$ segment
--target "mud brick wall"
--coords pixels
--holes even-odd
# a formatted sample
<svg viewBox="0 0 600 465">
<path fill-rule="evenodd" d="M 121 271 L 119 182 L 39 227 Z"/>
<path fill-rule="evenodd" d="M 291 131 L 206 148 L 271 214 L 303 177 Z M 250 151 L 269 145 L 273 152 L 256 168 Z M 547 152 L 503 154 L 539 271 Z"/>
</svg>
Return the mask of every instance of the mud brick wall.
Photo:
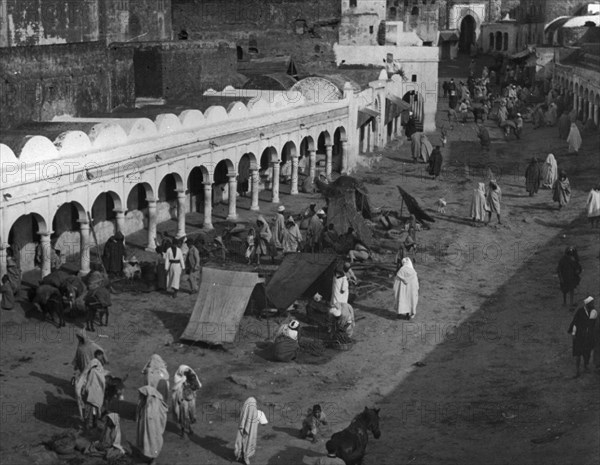
<svg viewBox="0 0 600 465">
<path fill-rule="evenodd" d="M 233 44 L 225 42 L 201 42 L 193 44 L 189 44 L 185 47 L 165 46 L 160 50 L 163 74 L 163 95 L 167 100 L 188 101 L 198 95 L 211 88 L 218 90 L 229 84 L 240 84 L 236 79 L 237 59 L 236 50 Z"/>
<path fill-rule="evenodd" d="M 244 58 L 248 58 L 248 53 L 251 43 L 255 43 L 260 56 L 292 55 L 300 71 L 331 67 L 334 59 L 332 44 L 338 40 L 338 26 L 341 14 L 341 2 L 337 0 L 212 0 L 206 1 L 172 0 L 172 28 L 175 36 L 183 29 L 187 32 L 190 40 L 205 40 L 209 41 L 224 40 L 232 41 L 241 48 Z"/>
<path fill-rule="evenodd" d="M 49 46 L 0 48 L 0 128 L 14 127 L 26 121 L 46 121 L 57 115 L 66 114 L 82 116 L 92 112 L 106 112 L 119 105 L 133 104 L 134 98 L 134 81 L 131 51 L 109 47 L 99 42 L 88 42 Z"/>
</svg>

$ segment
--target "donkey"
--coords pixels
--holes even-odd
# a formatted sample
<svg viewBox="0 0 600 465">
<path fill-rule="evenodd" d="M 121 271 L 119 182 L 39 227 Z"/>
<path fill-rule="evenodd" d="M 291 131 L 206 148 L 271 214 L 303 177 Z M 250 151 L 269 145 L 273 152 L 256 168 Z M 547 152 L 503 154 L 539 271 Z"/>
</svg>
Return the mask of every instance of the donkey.
<svg viewBox="0 0 600 465">
<path fill-rule="evenodd" d="M 379 413 L 380 409 L 370 409 L 365 407 L 364 411 L 354 417 L 349 426 L 345 429 L 332 435 L 331 439 L 326 444 L 327 450 L 330 450 L 330 444 L 335 446 L 336 456 L 345 461 L 346 465 L 361 465 L 366 452 L 368 440 L 368 431 L 371 431 L 375 439 L 379 438 L 381 434 L 379 427 Z"/>
</svg>

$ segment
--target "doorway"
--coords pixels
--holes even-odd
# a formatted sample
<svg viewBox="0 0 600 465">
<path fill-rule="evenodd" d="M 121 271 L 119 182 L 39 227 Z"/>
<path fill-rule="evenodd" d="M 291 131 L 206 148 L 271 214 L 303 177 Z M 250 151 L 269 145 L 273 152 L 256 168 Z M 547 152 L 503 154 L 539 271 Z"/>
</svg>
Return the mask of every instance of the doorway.
<svg viewBox="0 0 600 465">
<path fill-rule="evenodd" d="M 475 43 L 476 37 L 476 24 L 474 19 L 472 15 L 468 15 L 462 20 L 460 28 L 459 51 L 462 53 L 469 53 L 471 45 Z"/>
</svg>

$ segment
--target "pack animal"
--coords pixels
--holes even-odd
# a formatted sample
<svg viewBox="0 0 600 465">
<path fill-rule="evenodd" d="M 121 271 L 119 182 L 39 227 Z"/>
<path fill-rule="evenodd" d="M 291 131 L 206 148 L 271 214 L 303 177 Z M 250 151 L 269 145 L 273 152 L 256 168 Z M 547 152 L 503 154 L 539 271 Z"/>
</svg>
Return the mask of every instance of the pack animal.
<svg viewBox="0 0 600 465">
<path fill-rule="evenodd" d="M 43 284 L 36 289 L 36 293 L 32 301 L 35 307 L 43 313 L 45 320 L 49 314 L 49 317 L 54 324 L 54 316 L 56 316 L 58 320 L 58 327 L 65 327 L 63 297 L 59 289 L 51 285 Z"/>
<path fill-rule="evenodd" d="M 443 198 L 441 198 L 436 201 L 436 205 L 438 213 L 440 213 L 445 214 L 446 212 L 445 208 L 446 208 L 447 203 L 445 199 Z"/>
<path fill-rule="evenodd" d="M 328 450 L 330 445 L 334 446 L 337 456 L 343 460 L 348 465 L 361 465 L 365 456 L 368 439 L 368 433 L 370 430 L 376 440 L 381 434 L 379 427 L 379 413 L 380 409 L 370 409 L 366 407 L 363 411 L 355 417 L 347 428 L 332 435 L 331 439 L 327 442 L 326 446 Z"/>
<path fill-rule="evenodd" d="M 125 381 L 127 380 L 128 374 L 123 378 L 117 377 L 110 375 L 106 375 L 105 378 L 106 383 L 105 386 L 105 391 L 103 405 L 103 412 L 108 412 L 109 407 L 112 401 L 116 400 L 120 401 L 124 401 Z"/>
</svg>

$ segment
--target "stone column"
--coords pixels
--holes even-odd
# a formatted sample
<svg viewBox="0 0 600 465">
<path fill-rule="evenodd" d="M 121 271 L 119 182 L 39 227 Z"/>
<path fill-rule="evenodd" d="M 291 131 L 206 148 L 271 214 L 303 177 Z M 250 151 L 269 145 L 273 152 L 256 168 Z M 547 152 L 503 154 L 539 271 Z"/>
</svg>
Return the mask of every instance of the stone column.
<svg viewBox="0 0 600 465">
<path fill-rule="evenodd" d="M 297 157 L 292 157 L 292 164 L 291 183 L 291 187 L 290 194 L 293 195 L 297 195 L 298 193 L 298 180 L 299 158 Z"/>
<path fill-rule="evenodd" d="M 146 250 L 151 251 L 155 251 L 156 247 L 157 225 L 157 200 L 148 200 L 148 225 L 147 246 Z"/>
<path fill-rule="evenodd" d="M 6 248 L 7 248 L 4 243 L 0 243 L 0 277 L 4 276 L 7 272 L 6 258 Z"/>
<path fill-rule="evenodd" d="M 591 100 L 588 103 L 588 112 L 586 120 L 592 118 L 593 120 L 594 112 L 594 106 Z"/>
<path fill-rule="evenodd" d="M 229 185 L 229 192 L 228 213 L 227 220 L 234 221 L 238 217 L 236 209 L 237 191 L 237 175 L 228 175 L 229 179 L 228 183 Z"/>
<path fill-rule="evenodd" d="M 313 181 L 316 176 L 316 150 L 310 150 L 308 151 L 309 155 L 309 176 Z"/>
<path fill-rule="evenodd" d="M 280 163 L 281 162 L 277 161 L 272 163 L 273 172 L 272 185 L 272 203 L 279 203 L 280 201 L 279 197 L 280 177 Z"/>
<path fill-rule="evenodd" d="M 583 99 L 582 97 L 578 97 L 577 115 L 577 119 L 579 119 L 580 115 L 583 116 Z"/>
<path fill-rule="evenodd" d="M 251 177 L 250 175 L 251 187 L 251 203 L 250 210 L 254 211 L 258 211 L 260 209 L 259 204 L 259 169 L 251 169 L 250 171 Z"/>
<path fill-rule="evenodd" d="M 177 228 L 177 237 L 184 237 L 186 234 L 185 228 L 186 206 L 185 207 L 186 195 L 185 190 L 177 190 L 177 205 L 178 203 L 177 214 L 178 225 Z"/>
<path fill-rule="evenodd" d="M 42 278 L 50 274 L 51 272 L 51 244 L 50 240 L 51 232 L 44 233 L 40 233 L 40 242 L 42 251 L 42 255 L 41 274 Z"/>
<path fill-rule="evenodd" d="M 341 170 L 342 174 L 344 174 L 348 172 L 348 167 L 349 163 L 348 156 L 348 150 L 347 146 L 348 144 L 347 140 L 341 140 L 341 158 L 342 156 Z"/>
<path fill-rule="evenodd" d="M 208 230 L 213 230 L 212 219 L 212 182 L 203 182 L 204 190 L 204 214 L 203 229 Z"/>
<path fill-rule="evenodd" d="M 90 226 L 87 220 L 79 220 L 80 232 L 80 274 L 84 276 L 90 272 Z"/>
<path fill-rule="evenodd" d="M 116 225 L 116 231 L 114 232 L 120 232 L 125 236 L 124 230 L 125 218 L 124 211 L 121 209 L 114 209 L 113 212 L 115 213 Z"/>
<path fill-rule="evenodd" d="M 331 179 L 332 167 L 332 145 L 326 145 L 326 176 L 329 181 Z"/>
<path fill-rule="evenodd" d="M 573 100 L 573 107 L 575 110 L 576 116 L 578 112 L 578 96 L 575 94 L 574 93 Z"/>
<path fill-rule="evenodd" d="M 596 104 L 594 104 L 593 109 L 593 115 L 594 123 L 595 123 L 597 127 L 599 123 L 599 106 Z M 600 358 L 600 353 L 599 356 Z"/>
</svg>

